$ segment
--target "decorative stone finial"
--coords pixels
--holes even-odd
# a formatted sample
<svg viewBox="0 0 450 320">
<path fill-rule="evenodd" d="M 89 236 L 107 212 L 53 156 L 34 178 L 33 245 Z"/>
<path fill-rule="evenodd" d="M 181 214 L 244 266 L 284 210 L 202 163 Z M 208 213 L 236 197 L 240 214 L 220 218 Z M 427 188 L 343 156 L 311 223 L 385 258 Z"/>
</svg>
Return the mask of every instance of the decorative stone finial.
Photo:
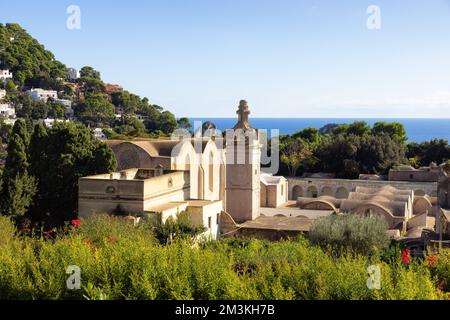
<svg viewBox="0 0 450 320">
<path fill-rule="evenodd" d="M 249 109 L 248 108 L 248 104 L 246 100 L 241 100 L 239 104 L 239 108 L 237 112 L 238 116 L 238 121 L 234 128 L 232 129 L 237 130 L 235 129 L 249 130 L 253 129 L 249 122 L 248 121 L 250 113 Z"/>
</svg>

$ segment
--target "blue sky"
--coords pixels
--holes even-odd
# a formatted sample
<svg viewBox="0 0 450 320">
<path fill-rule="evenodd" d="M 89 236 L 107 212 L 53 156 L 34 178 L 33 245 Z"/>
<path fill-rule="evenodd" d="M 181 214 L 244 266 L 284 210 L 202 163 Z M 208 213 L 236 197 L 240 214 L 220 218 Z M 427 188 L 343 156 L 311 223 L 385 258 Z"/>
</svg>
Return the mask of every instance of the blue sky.
<svg viewBox="0 0 450 320">
<path fill-rule="evenodd" d="M 122 84 L 125 89 L 147 97 L 153 102 L 173 111 L 177 116 L 218 117 L 234 117 L 239 99 L 248 99 L 254 117 L 407 117 L 450 118 L 450 0 L 444 0 L 276 0 L 178 0 L 138 1 L 74 0 L 2 1 L 0 8 L 0 23 L 12 22 L 19 23 L 67 65 L 79 68 L 88 64 L 99 70 L 106 82 Z M 66 29 L 67 7 L 73 4 L 81 8 L 81 30 Z M 381 30 L 370 30 L 365 26 L 369 16 L 366 11 L 369 5 L 378 5 L 381 10 Z"/>
</svg>

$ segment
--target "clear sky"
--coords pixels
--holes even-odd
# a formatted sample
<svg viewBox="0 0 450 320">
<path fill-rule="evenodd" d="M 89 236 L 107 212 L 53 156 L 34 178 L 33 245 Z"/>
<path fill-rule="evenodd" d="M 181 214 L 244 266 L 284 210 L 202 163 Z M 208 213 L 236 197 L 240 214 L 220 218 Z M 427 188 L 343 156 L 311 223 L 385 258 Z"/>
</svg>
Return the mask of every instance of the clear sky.
<svg viewBox="0 0 450 320">
<path fill-rule="evenodd" d="M 151 102 L 163 106 L 179 116 L 218 117 L 234 117 L 239 99 L 247 99 L 254 117 L 418 117 L 450 118 L 450 0 L 183 0 L 138 1 L 74 0 L 0 1 L 0 23 L 12 22 L 19 23 L 66 64 L 78 68 L 88 64 L 101 71 L 103 79 L 108 82 L 121 84 L 127 90 L 149 98 Z M 70 30 L 65 26 L 68 15 L 65 11 L 69 5 L 78 5 L 81 10 L 81 30 Z M 381 11 L 381 30 L 371 30 L 366 27 L 368 5 L 378 5 Z"/>
</svg>

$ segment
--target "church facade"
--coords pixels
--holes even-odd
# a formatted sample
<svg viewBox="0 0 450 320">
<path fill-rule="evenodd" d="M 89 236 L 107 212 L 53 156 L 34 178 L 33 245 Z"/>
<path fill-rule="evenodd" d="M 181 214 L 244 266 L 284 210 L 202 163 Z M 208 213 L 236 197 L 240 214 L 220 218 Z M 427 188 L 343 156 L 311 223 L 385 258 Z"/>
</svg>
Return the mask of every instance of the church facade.
<svg viewBox="0 0 450 320">
<path fill-rule="evenodd" d="M 79 216 L 86 216 L 98 213 L 110 213 L 119 212 L 166 221 L 169 217 L 176 218 L 177 213 L 185 211 L 189 212 L 194 223 L 203 224 L 207 230 L 206 234 L 215 240 L 220 234 L 220 216 L 224 211 L 239 223 L 257 219 L 260 215 L 261 200 L 282 197 L 271 202 L 277 204 L 284 202 L 285 197 L 281 196 L 279 190 L 287 188 L 285 179 L 271 179 L 284 186 L 272 188 L 265 187 L 261 197 L 261 144 L 259 132 L 250 125 L 249 120 L 250 112 L 246 101 L 241 101 L 237 112 L 238 120 L 233 130 L 228 130 L 225 138 L 200 136 L 166 139 L 122 141 L 107 141 L 115 154 L 119 165 L 119 172 L 80 178 L 79 183 Z"/>
</svg>

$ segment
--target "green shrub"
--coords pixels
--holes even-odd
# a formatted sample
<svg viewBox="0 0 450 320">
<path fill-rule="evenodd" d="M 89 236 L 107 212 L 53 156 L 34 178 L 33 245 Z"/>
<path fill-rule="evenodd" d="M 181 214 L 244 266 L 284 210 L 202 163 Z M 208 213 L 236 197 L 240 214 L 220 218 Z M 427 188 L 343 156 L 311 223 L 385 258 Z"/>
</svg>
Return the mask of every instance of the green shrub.
<svg viewBox="0 0 450 320">
<path fill-rule="evenodd" d="M 219 300 L 224 299 L 337 299 L 345 300 L 360 299 L 439 299 L 445 297 L 437 287 L 439 278 L 448 277 L 448 260 L 441 260 L 442 266 L 436 267 L 439 272 L 431 274 L 428 266 L 415 260 L 408 268 L 398 260 L 391 263 L 380 262 L 377 256 L 369 257 L 344 250 L 339 257 L 333 257 L 326 251 L 302 238 L 288 241 L 273 242 L 258 240 L 241 240 L 237 239 L 206 242 L 195 245 L 188 239 L 181 239 L 164 246 L 154 239 L 150 225 L 135 226 L 121 219 L 105 216 L 94 216 L 89 219 L 82 220 L 80 228 L 61 237 L 49 240 L 14 236 L 15 232 L 12 222 L 0 217 L 0 299 L 169 299 Z M 378 265 L 382 271 L 381 290 L 369 290 L 366 284 L 368 276 L 367 267 L 374 264 Z M 68 290 L 66 268 L 71 265 L 80 266 L 82 290 Z"/>
<path fill-rule="evenodd" d="M 387 225 L 384 218 L 376 216 L 364 216 L 349 214 L 344 215 L 333 215 L 321 218 L 315 221 L 312 226 L 309 233 L 309 238 L 312 243 L 317 244 L 323 247 L 329 247 L 338 253 L 345 246 L 354 252 L 364 254 L 368 254 L 372 253 L 378 249 L 382 249 L 387 247 L 389 243 L 389 239 L 387 235 Z"/>
</svg>

